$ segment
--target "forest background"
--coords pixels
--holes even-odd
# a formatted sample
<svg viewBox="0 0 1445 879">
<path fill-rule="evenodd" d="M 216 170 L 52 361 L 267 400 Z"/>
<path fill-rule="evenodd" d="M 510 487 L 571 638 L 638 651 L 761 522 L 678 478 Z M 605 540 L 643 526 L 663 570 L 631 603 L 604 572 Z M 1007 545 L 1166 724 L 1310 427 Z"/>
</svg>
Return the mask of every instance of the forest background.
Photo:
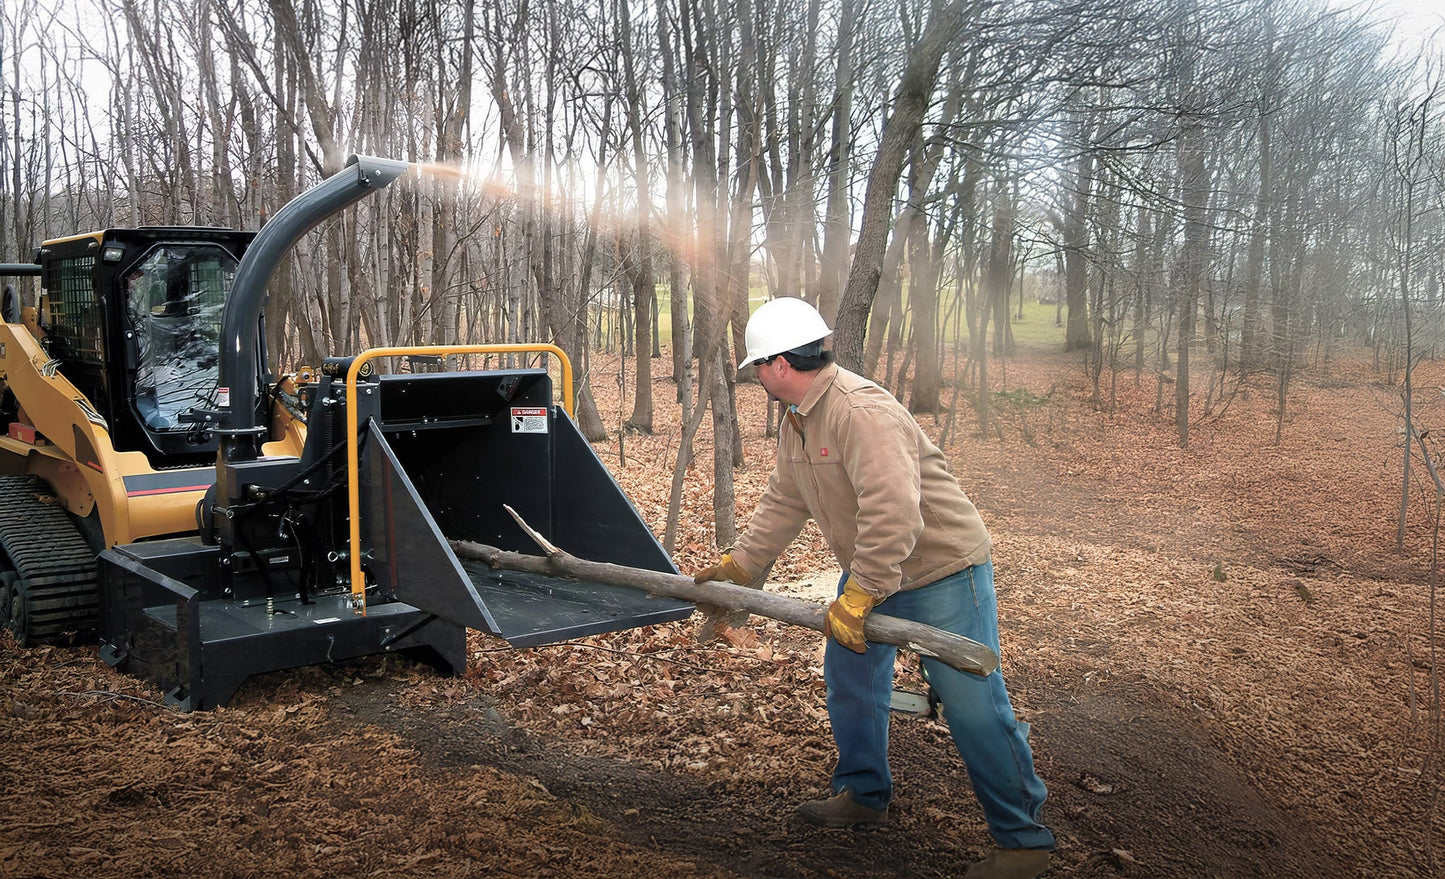
<svg viewBox="0 0 1445 879">
<path fill-rule="evenodd" d="M 1348 346 L 1368 346 L 1386 381 L 1401 383 L 1406 476 L 1414 432 L 1409 412 L 1411 365 L 1438 345 L 1445 269 L 1445 49 L 1438 38 L 1393 27 L 1386 8 L 1291 0 L 1033 0 L 1005 3 L 976 0 L 708 0 L 499 2 L 362 0 L 12 1 L 0 13 L 5 128 L 0 143 L 0 255 L 21 260 L 40 239 L 111 225 L 178 224 L 255 228 L 286 201 L 362 152 L 463 171 L 420 175 L 314 232 L 276 274 L 267 316 L 272 362 L 286 366 L 381 345 L 554 341 L 577 363 L 578 422 L 593 441 L 608 435 L 591 394 L 590 353 L 617 350 L 631 367 L 629 431 L 653 429 L 653 364 L 667 345 L 683 423 L 677 470 L 690 463 L 692 435 L 712 412 L 715 542 L 726 546 L 735 534 L 732 470 L 740 461 L 733 368 L 749 308 L 774 295 L 813 300 L 834 327 L 839 360 L 890 387 L 917 413 L 964 413 L 980 433 L 990 429 L 989 358 L 1010 354 L 1015 313 L 1034 300 L 1051 303 L 1105 410 L 1120 380 L 1150 384 L 1186 448 L 1191 426 L 1253 378 L 1274 388 L 1281 430 L 1294 371 Z"/>
<path fill-rule="evenodd" d="M 379 345 L 554 341 L 575 361 L 579 422 L 636 501 L 682 566 L 713 557 L 767 477 L 762 391 L 734 372 L 747 310 L 774 295 L 815 301 L 834 326 L 839 359 L 896 391 L 969 479 L 999 543 L 1011 691 L 1036 728 L 1065 875 L 1440 875 L 1442 732 L 1437 575 L 1440 439 L 1414 407 L 1445 405 L 1439 348 L 1445 311 L 1445 47 L 1435 18 L 1401 27 L 1390 6 L 1318 0 L 591 0 L 185 0 L 3 0 L 0 16 L 0 261 L 25 260 L 41 239 L 115 225 L 208 224 L 252 229 L 358 152 L 465 172 L 412 175 L 309 234 L 272 279 L 267 341 L 277 370 Z M 598 866 L 587 875 L 685 875 L 678 857 L 727 875 L 820 875 L 864 857 L 844 838 L 737 815 L 790 815 L 831 759 L 813 639 L 771 628 L 758 651 L 689 645 L 686 630 L 653 627 L 589 645 L 522 653 L 473 638 L 476 659 L 458 684 L 392 666 L 322 667 L 258 683 L 227 713 L 152 713 L 153 694 L 78 651 L 0 651 L 7 700 L 0 864 L 46 875 L 119 851 L 112 874 L 175 872 L 168 839 L 202 828 L 206 852 L 186 873 L 473 875 L 495 863 L 472 837 L 516 845 L 517 872 L 578 874 L 572 801 L 662 844 L 657 868 Z M 860 875 L 939 875 L 988 846 L 938 727 L 898 723 L 895 754 L 910 783 L 895 833 L 873 837 Z M 499 759 L 521 779 L 493 804 L 560 791 L 557 815 L 476 807 L 475 790 L 513 782 L 475 759 Z M 376 748 L 377 759 L 334 760 L 340 735 Z M 827 546 L 807 539 L 809 553 L 781 581 L 815 573 Z M 678 509 L 694 435 L 712 464 L 690 468 L 687 514 Z M 356 846 L 356 827 L 386 830 Z"/>
</svg>

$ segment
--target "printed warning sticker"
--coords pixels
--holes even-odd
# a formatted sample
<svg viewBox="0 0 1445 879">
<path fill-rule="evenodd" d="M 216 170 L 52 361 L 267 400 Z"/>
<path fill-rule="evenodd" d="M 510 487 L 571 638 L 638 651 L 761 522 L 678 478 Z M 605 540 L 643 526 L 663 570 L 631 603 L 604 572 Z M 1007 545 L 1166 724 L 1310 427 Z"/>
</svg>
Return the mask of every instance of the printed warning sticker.
<svg viewBox="0 0 1445 879">
<path fill-rule="evenodd" d="M 547 411 L 546 407 L 511 407 L 511 414 L 512 433 L 548 433 Z"/>
</svg>

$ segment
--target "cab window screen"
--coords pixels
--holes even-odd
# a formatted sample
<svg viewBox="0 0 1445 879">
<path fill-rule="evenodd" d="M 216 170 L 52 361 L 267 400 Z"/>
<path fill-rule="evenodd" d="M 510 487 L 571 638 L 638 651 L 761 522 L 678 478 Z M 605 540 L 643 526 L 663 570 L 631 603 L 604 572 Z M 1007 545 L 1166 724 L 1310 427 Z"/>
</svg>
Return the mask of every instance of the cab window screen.
<svg viewBox="0 0 1445 879">
<path fill-rule="evenodd" d="M 50 324 L 46 328 L 54 353 L 64 360 L 100 363 L 103 357 L 101 313 L 94 291 L 95 256 L 87 255 L 57 261 L 49 267 L 45 285 L 48 299 Z"/>
</svg>

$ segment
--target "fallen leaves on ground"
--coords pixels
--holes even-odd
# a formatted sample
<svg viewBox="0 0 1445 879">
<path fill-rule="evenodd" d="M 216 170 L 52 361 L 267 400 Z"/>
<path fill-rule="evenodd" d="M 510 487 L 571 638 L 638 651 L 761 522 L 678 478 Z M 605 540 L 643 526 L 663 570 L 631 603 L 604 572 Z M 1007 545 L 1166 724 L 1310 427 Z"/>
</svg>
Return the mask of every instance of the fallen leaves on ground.
<svg viewBox="0 0 1445 879">
<path fill-rule="evenodd" d="M 1428 875 L 1445 820 L 1432 806 L 1441 784 L 1429 565 L 1434 494 L 1417 461 L 1402 549 L 1395 551 L 1401 491 L 1397 398 L 1363 358 L 1338 360 L 1295 378 L 1281 423 L 1266 381 L 1197 399 L 1188 450 L 1180 448 L 1171 411 L 1155 411 L 1154 377 L 1120 373 L 1097 404 L 1077 362 L 1059 354 L 1009 361 L 992 404 L 990 437 L 978 438 L 976 403 L 922 422 L 934 437 L 949 429 L 948 457 L 994 532 L 1006 677 L 1052 795 L 1045 814 L 1061 841 L 1051 876 Z M 754 617 L 743 639 L 697 643 L 695 620 L 519 651 L 473 632 L 468 673 L 453 680 L 392 657 L 256 677 L 227 709 L 177 715 L 148 687 L 106 668 L 91 647 L 0 648 L 0 875 L 267 876 L 953 876 L 991 845 L 945 728 L 938 721 L 899 717 L 893 725 L 897 793 L 890 828 L 859 836 L 804 827 L 792 815 L 799 801 L 824 793 L 832 760 L 818 634 Z M 675 413 L 659 407 L 655 433 L 614 438 L 596 448 L 655 532 L 663 533 L 679 433 Z M 699 447 L 682 502 L 677 562 L 685 572 L 713 562 L 710 453 Z M 745 523 L 772 465 L 760 388 L 739 387 L 746 463 L 736 471 L 737 521 Z M 838 577 L 822 539 L 811 526 L 774 568 L 772 589 L 825 602 Z M 1433 389 L 1416 403 L 1423 425 L 1441 419 L 1442 405 Z M 1423 363 L 1416 387 L 1445 386 L 1445 366 Z M 915 660 L 902 659 L 901 686 L 922 689 Z M 625 407 L 606 397 L 598 405 L 614 425 Z"/>
</svg>

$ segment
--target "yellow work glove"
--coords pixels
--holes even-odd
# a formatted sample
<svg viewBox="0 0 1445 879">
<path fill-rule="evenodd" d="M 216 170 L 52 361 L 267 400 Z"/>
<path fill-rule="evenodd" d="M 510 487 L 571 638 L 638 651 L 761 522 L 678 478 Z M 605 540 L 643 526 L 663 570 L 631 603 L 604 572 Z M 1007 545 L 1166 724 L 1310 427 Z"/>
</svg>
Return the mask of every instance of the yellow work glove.
<svg viewBox="0 0 1445 879">
<path fill-rule="evenodd" d="M 728 611 L 715 605 L 699 604 L 698 608 L 703 614 L 703 621 L 697 636 L 698 643 L 706 643 L 720 636 L 736 646 L 749 646 L 756 641 L 756 636 L 741 629 L 747 622 L 749 614 L 746 610 Z M 712 581 L 729 581 L 737 585 L 748 586 L 754 578 L 726 552 L 716 564 L 698 571 L 694 576 L 695 582 L 700 584 Z"/>
<path fill-rule="evenodd" d="M 695 583 L 703 583 L 711 581 L 729 581 L 735 584 L 746 586 L 751 582 L 752 576 L 746 571 L 732 558 L 731 554 L 725 553 L 715 565 L 702 569 L 695 573 L 694 578 Z"/>
<path fill-rule="evenodd" d="M 864 631 L 864 623 L 867 615 L 881 601 L 862 590 L 849 575 L 845 583 L 843 592 L 829 606 L 824 622 L 824 631 L 841 645 L 857 653 L 864 653 L 867 647 Z"/>
</svg>

